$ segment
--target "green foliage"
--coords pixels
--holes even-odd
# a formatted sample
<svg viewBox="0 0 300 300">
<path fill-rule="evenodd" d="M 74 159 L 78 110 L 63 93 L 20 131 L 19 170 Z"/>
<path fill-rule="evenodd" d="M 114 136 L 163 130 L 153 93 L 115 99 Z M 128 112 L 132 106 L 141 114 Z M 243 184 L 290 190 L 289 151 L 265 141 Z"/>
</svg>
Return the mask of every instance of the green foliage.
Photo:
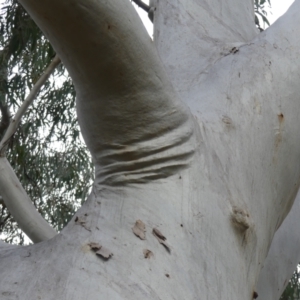
<svg viewBox="0 0 300 300">
<path fill-rule="evenodd" d="M 298 268 L 297 268 L 289 282 L 288 286 L 287 287 L 281 297 L 280 300 L 296 300 L 300 299 L 300 284 L 299 280 L 300 278 L 300 274 Z"/>
<path fill-rule="evenodd" d="M 71 80 L 64 67 L 60 66 L 43 87 L 38 97 L 22 119 L 20 127 L 10 141 L 7 154 L 8 159 L 27 192 L 38 210 L 52 226 L 58 230 L 62 229 L 86 197 L 91 185 L 93 174 L 93 170 L 90 157 L 79 133 L 75 109 L 75 91 Z M 16 0 L 8 0 L 0 2 L 0 105 L 3 122 L 5 112 L 13 116 L 27 95 L 55 55 L 53 48 L 29 16 Z M 24 243 L 24 236 L 2 202 L 0 206 L 0 230 L 6 242 Z M 0 124 L 0 138 L 3 136 L 7 127 Z"/>
<path fill-rule="evenodd" d="M 271 0 L 254 0 L 255 21 L 255 23 L 257 27 L 260 31 L 263 31 L 265 26 L 270 26 L 270 24 L 267 18 L 267 12 L 265 7 L 266 5 L 270 7 L 269 8 L 271 7 Z M 264 26 L 261 26 L 262 25 Z"/>
</svg>

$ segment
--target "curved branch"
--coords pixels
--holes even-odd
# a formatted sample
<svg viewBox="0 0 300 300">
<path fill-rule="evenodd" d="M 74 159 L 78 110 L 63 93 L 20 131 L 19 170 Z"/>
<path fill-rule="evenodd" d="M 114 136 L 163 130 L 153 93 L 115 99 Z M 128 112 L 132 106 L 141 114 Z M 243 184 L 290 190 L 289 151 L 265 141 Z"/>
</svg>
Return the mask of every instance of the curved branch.
<svg viewBox="0 0 300 300">
<path fill-rule="evenodd" d="M 38 242 L 49 239 L 56 235 L 55 230 L 42 218 L 33 205 L 18 179 L 5 157 L 0 157 L 0 192 L 6 206 L 23 231 L 31 238 L 33 242 Z M 17 112 L 7 129 L 4 136 L 1 141 L 0 146 L 0 150 L 1 156 L 5 156 L 5 152 L 6 146 L 10 139 L 17 129 L 22 117 L 29 107 L 45 82 L 49 77 L 60 62 L 59 56 L 58 58 L 57 54 L 53 60 L 39 79 Z"/>
<path fill-rule="evenodd" d="M 36 97 L 39 92 L 41 88 L 55 69 L 59 64 L 60 62 L 60 58 L 56 55 L 52 61 L 38 80 L 29 94 L 22 104 L 14 117 L 11 121 L 8 128 L 5 133 L 5 134 L 0 143 L 0 155 L 3 156 L 5 151 L 5 146 L 16 131 L 19 124 L 23 115 L 24 115 L 28 108 Z"/>
<path fill-rule="evenodd" d="M 55 231 L 42 217 L 35 208 L 26 193 L 6 158 L 4 157 L 0 157 L 0 193 L 9 211 L 22 229 L 34 243 L 39 242 L 50 239 L 56 235 Z"/>
<path fill-rule="evenodd" d="M 91 152 L 96 165 L 97 181 L 109 184 L 118 184 L 126 180 L 139 182 L 169 176 L 188 164 L 189 157 L 192 152 L 189 139 L 193 135 L 189 112 L 182 104 L 170 83 L 154 46 L 131 3 L 123 0 L 98 1 L 88 0 L 47 0 L 43 1 L 33 0 L 22 0 L 21 2 L 48 37 L 73 79 L 77 94 L 77 106 L 78 118 L 85 141 Z"/>
</svg>

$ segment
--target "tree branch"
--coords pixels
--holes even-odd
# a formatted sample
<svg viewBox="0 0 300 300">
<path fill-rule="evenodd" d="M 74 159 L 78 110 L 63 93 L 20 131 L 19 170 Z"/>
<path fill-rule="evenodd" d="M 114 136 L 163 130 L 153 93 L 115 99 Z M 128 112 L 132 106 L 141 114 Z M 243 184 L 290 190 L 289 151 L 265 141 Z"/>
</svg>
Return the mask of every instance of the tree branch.
<svg viewBox="0 0 300 300">
<path fill-rule="evenodd" d="M 148 13 L 148 16 L 152 23 L 153 23 L 154 17 L 154 9 L 155 11 L 154 7 L 149 6 L 142 1 L 140 0 L 130 0 L 133 2 L 138 6 L 144 10 Z"/>
<path fill-rule="evenodd" d="M 138 6 L 144 10 L 148 13 L 149 13 L 149 12 L 151 8 L 151 7 L 144 3 L 143 1 L 139 0 L 132 0 L 132 2 L 133 2 Z"/>
<path fill-rule="evenodd" d="M 17 222 L 22 230 L 31 238 L 33 242 L 38 242 L 49 239 L 56 235 L 55 231 L 42 217 L 35 208 L 5 157 L 5 152 L 6 146 L 10 139 L 17 129 L 22 117 L 37 95 L 41 88 L 60 62 L 60 58 L 56 55 L 34 86 L 27 98 L 24 101 L 11 122 L 2 139 L 0 145 L 0 153 L 2 157 L 0 157 L 0 186 L 1 200 L 3 200 L 9 211 Z M 6 122 L 9 115 L 4 108 L 0 106 L 2 113 L 4 119 L 5 116 Z"/>
<path fill-rule="evenodd" d="M 187 165 L 192 149 L 184 145 L 192 135 L 192 128 L 190 115 L 177 96 L 167 77 L 153 43 L 131 3 L 123 0 L 100 1 L 86 0 L 46 0 L 42 2 L 37 0 L 20 0 L 47 36 L 69 72 L 74 82 L 77 95 L 77 106 L 78 118 L 85 141 L 91 152 L 95 163 L 98 180 L 105 181 L 110 184 L 125 180 L 143 181 L 170 175 Z M 159 161 L 154 162 L 155 154 L 161 157 Z M 170 153 L 165 157 L 167 143 Z M 175 151 L 180 158 L 175 160 Z M 82 22 L 77 22 L 79 14 Z M 177 167 L 171 168 L 174 163 Z M 174 150 L 174 155 L 169 154 Z M 165 165 L 159 167 L 160 163 Z"/>
<path fill-rule="evenodd" d="M 50 239 L 56 235 L 55 231 L 42 217 L 35 208 L 26 193 L 14 172 L 9 163 L 5 157 L 0 157 L 0 193 L 3 198 L 6 205 L 9 211 L 22 229 L 34 243 L 39 242 Z"/>
<path fill-rule="evenodd" d="M 2 116 L 0 124 L 0 136 L 4 136 L 4 134 L 8 127 L 10 123 L 10 119 L 11 115 L 9 109 L 7 105 L 1 102 L 0 103 L 0 109 Z"/>
<path fill-rule="evenodd" d="M 52 73 L 59 64 L 60 62 L 60 58 L 56 55 L 34 86 L 30 93 L 24 101 L 14 117 L 11 121 L 8 128 L 5 133 L 5 134 L 0 143 L 0 155 L 3 156 L 5 152 L 5 146 L 16 131 L 23 115 L 24 115 L 28 108 L 31 104 L 39 92 L 41 88 Z"/>
</svg>

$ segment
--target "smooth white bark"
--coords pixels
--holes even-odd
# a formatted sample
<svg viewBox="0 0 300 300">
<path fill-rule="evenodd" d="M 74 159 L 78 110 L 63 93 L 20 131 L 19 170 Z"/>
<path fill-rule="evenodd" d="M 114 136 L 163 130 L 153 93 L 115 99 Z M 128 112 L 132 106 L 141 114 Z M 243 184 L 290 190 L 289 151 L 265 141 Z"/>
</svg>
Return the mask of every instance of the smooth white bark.
<svg viewBox="0 0 300 300">
<path fill-rule="evenodd" d="M 261 299 L 268 300 L 279 299 L 293 274 L 300 259 L 300 237 L 299 228 L 300 206 L 300 195 L 298 191 L 297 197 L 291 211 L 281 226 L 275 234 L 267 257 L 264 263 L 264 266 L 259 277 L 257 291 Z"/>
<path fill-rule="evenodd" d="M 55 56 L 54 58 L 36 83 L 31 91 L 24 101 L 11 121 L 0 143 L 0 193 L 1 195 L 0 200 L 4 201 L 11 214 L 18 223 L 21 228 L 33 242 L 40 242 L 52 238 L 56 233 L 54 229 L 42 218 L 30 200 L 26 192 L 17 178 L 5 156 L 6 146 L 10 139 L 17 129 L 22 117 L 26 112 L 29 106 L 30 106 L 44 84 L 59 64 L 60 60 L 58 56 Z"/>
<path fill-rule="evenodd" d="M 34 246 L 7 251 L 5 259 L 0 260 L 0 269 L 8 275 L 0 283 L 0 287 L 22 299 L 131 299 L 220 299 L 229 300 L 252 299 L 260 272 L 275 233 L 292 206 L 299 184 L 300 172 L 299 91 L 299 25 L 300 1 L 296 2 L 285 18 L 264 33 L 257 36 L 252 21 L 251 1 L 167 1 L 156 3 L 154 46 L 129 2 L 121 0 L 100 1 L 96 0 L 22 0 L 21 2 L 48 36 L 69 71 L 76 85 L 78 117 L 84 138 L 92 154 L 96 169 L 96 178 L 92 193 L 86 203 L 60 235 L 51 240 Z M 91 242 L 99 244 L 113 252 L 113 257 L 104 262 L 90 247 Z M 137 219 L 146 225 L 146 240 L 141 240 L 131 231 Z M 159 229 L 167 239 L 169 251 L 151 234 L 153 228 Z M 144 259 L 144 249 L 154 252 L 154 258 Z M 35 275 L 34 280 L 23 277 L 24 272 Z M 174 42 L 178 33 L 179 43 Z"/>
<path fill-rule="evenodd" d="M 182 96 L 185 101 L 189 101 L 191 97 L 190 93 L 191 89 L 198 89 L 200 83 L 207 75 L 212 65 L 221 58 L 229 54 L 232 49 L 252 40 L 259 33 L 254 24 L 253 7 L 253 1 L 247 1 L 232 0 L 228 1 L 190 0 L 162 1 L 152 0 L 150 4 L 156 7 L 154 23 L 154 38 L 157 49 L 175 88 Z"/>
<path fill-rule="evenodd" d="M 13 216 L 18 223 L 20 227 L 28 236 L 33 242 L 39 242 L 50 239 L 56 235 L 56 231 L 45 221 L 36 209 L 19 181 L 9 163 L 5 157 L 0 157 L 0 193 L 2 196 L 6 206 Z"/>
</svg>

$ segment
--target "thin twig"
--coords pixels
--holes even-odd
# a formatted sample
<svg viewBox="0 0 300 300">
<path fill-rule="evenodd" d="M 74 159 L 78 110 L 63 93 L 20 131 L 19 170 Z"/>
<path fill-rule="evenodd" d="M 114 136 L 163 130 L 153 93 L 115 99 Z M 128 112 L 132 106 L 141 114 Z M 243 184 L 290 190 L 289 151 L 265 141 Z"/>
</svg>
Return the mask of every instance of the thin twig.
<svg viewBox="0 0 300 300">
<path fill-rule="evenodd" d="M 28 108 L 31 104 L 39 92 L 41 88 L 53 72 L 55 69 L 60 63 L 60 58 L 56 55 L 52 61 L 41 76 L 32 89 L 30 93 L 24 101 L 20 107 L 16 114 L 12 119 L 8 128 L 5 134 L 0 143 L 0 156 L 4 156 L 5 154 L 5 146 L 16 131 L 23 115 L 24 115 Z"/>
<path fill-rule="evenodd" d="M 5 136 L 4 135 L 6 131 L 10 124 L 10 120 L 11 116 L 10 111 L 7 105 L 0 102 L 0 108 L 2 115 L 2 117 L 0 125 L 0 134 L 1 138 Z M 8 144 L 7 142 L 4 146 L 3 151 L 3 152 L 7 152 L 6 151 Z"/>
<path fill-rule="evenodd" d="M 143 1 L 139 0 L 132 0 L 133 2 L 141 8 L 144 9 L 148 14 L 149 12 L 151 8 L 151 7 L 144 3 Z"/>
<path fill-rule="evenodd" d="M 140 0 L 130 0 L 132 1 L 141 8 L 145 10 L 148 14 L 148 16 L 151 22 L 153 23 L 154 17 L 154 15 L 155 7 L 153 7 L 149 6 L 142 1 Z"/>
</svg>

